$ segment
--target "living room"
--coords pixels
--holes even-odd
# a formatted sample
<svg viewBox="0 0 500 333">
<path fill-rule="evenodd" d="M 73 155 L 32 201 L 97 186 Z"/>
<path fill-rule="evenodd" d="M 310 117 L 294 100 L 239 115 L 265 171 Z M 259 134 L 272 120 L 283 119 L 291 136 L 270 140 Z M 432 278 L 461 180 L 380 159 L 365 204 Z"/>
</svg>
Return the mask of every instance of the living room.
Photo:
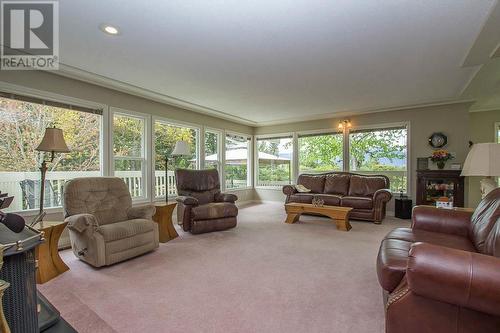
<svg viewBox="0 0 500 333">
<path fill-rule="evenodd" d="M 3 265 L 0 271 L 0 292 L 5 318 L 0 317 L 0 331 L 10 332 L 458 332 L 500 332 L 500 259 L 500 190 L 496 189 L 500 172 L 500 5 L 497 0 L 411 1 L 294 1 L 286 2 L 150 2 L 112 1 L 90 2 L 43 1 L 48 7 L 30 7 L 17 1 L 2 1 L 2 58 L 0 74 L 0 157 L 0 219 Z M 50 54 L 25 47 L 15 39 L 44 42 L 51 30 Z M 15 19 L 51 23 L 49 30 L 29 24 L 24 36 L 15 33 Z M 12 274 L 21 257 L 30 262 L 28 277 L 17 281 Z"/>
</svg>

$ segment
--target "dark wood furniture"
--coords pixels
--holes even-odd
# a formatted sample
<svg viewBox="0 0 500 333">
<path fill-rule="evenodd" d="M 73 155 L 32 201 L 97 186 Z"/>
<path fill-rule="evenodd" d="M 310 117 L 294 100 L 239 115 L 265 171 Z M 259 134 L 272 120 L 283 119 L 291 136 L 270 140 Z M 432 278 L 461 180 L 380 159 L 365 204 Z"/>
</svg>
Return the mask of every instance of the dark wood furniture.
<svg viewBox="0 0 500 333">
<path fill-rule="evenodd" d="M 417 192 L 416 205 L 430 205 L 435 206 L 436 199 L 440 197 L 447 197 L 452 200 L 455 207 L 464 207 L 464 177 L 460 177 L 461 170 L 417 170 Z"/>
<path fill-rule="evenodd" d="M 402 219 L 411 219 L 412 207 L 412 200 L 406 197 L 398 197 L 400 198 L 395 198 L 395 217 Z"/>
</svg>

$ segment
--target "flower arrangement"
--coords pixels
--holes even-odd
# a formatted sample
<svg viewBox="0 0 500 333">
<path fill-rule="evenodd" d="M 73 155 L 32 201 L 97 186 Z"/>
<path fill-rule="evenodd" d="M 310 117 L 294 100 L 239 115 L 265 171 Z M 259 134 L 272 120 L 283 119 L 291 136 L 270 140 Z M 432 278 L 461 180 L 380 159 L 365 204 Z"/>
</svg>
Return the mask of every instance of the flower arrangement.
<svg viewBox="0 0 500 333">
<path fill-rule="evenodd" d="M 431 161 L 432 161 L 436 163 L 439 169 L 443 169 L 445 165 L 446 161 L 450 160 L 454 158 L 454 156 L 446 150 L 442 149 L 438 149 L 440 150 L 435 150 L 430 157 Z"/>
</svg>

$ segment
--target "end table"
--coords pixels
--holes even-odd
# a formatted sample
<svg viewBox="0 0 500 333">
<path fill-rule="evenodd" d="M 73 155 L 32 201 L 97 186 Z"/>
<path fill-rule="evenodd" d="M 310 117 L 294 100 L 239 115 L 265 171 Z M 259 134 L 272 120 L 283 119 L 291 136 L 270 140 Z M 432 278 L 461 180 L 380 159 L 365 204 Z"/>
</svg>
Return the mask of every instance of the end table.
<svg viewBox="0 0 500 333">
<path fill-rule="evenodd" d="M 159 231 L 159 240 L 161 243 L 165 243 L 179 236 L 173 225 L 172 219 L 172 215 L 173 211 L 177 204 L 176 202 L 165 202 L 163 203 L 155 203 L 156 211 L 155 215 L 153 216 L 153 220 L 158 223 Z"/>
<path fill-rule="evenodd" d="M 59 221 L 41 221 L 34 226 L 34 228 L 44 233 L 45 242 L 39 245 L 35 250 L 35 256 L 38 263 L 38 267 L 36 271 L 36 279 L 38 284 L 42 284 L 54 278 L 70 269 L 63 261 L 59 255 L 58 248 L 58 242 L 63 231 L 67 224 L 67 222 Z"/>
</svg>

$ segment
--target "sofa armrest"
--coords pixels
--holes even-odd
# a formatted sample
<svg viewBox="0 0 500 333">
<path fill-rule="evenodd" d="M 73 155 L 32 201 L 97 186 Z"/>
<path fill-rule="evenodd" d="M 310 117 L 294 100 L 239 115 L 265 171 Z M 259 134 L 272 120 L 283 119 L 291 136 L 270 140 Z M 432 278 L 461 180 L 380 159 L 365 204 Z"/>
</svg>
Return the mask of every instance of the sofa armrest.
<svg viewBox="0 0 500 333">
<path fill-rule="evenodd" d="M 220 192 L 215 195 L 215 201 L 218 202 L 229 202 L 233 203 L 238 200 L 238 199 L 237 195 L 229 193 L 220 193 Z"/>
<path fill-rule="evenodd" d="M 151 220 L 156 211 L 156 207 L 152 204 L 148 204 L 146 205 L 131 207 L 127 210 L 127 214 L 129 219 L 139 219 L 137 218 Z"/>
<path fill-rule="evenodd" d="M 295 186 L 291 185 L 286 185 L 284 186 L 283 186 L 282 190 L 285 195 L 289 196 L 295 193 L 297 193 Z"/>
<path fill-rule="evenodd" d="M 199 203 L 197 199 L 193 197 L 189 196 L 178 196 L 176 199 L 177 202 L 188 206 L 197 206 Z"/>
<path fill-rule="evenodd" d="M 373 199 L 374 203 L 385 203 L 391 200 L 392 196 L 392 192 L 390 190 L 386 189 L 378 189 L 373 195 Z"/>
<path fill-rule="evenodd" d="M 417 295 L 486 313 L 496 316 L 500 316 L 500 258 L 423 243 L 415 243 L 410 250 L 406 275 L 409 289 Z"/>
<path fill-rule="evenodd" d="M 68 222 L 67 227 L 71 230 L 80 233 L 82 233 L 87 230 L 98 231 L 99 225 L 95 216 L 91 214 L 77 214 L 65 218 L 65 222 Z"/>
<path fill-rule="evenodd" d="M 467 237 L 469 232 L 471 216 L 472 216 L 472 212 L 424 206 L 417 206 L 413 208 L 412 219 L 412 228 L 414 229 L 423 230 L 456 235 Z"/>
</svg>

